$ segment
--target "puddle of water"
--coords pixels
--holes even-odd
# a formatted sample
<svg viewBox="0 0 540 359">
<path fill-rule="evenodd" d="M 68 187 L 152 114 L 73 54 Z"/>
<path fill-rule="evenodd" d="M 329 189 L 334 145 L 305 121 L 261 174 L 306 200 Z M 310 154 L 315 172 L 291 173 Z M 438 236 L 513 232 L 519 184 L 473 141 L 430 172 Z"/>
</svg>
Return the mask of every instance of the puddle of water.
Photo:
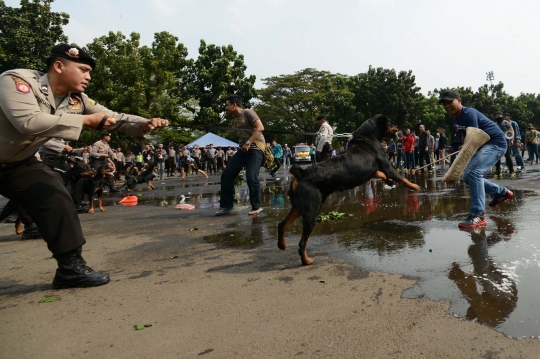
<svg viewBox="0 0 540 359">
<path fill-rule="evenodd" d="M 450 312 L 459 317 L 477 321 L 512 337 L 540 337 L 540 312 L 534 308 L 540 297 L 536 282 L 540 275 L 540 240 L 536 234 L 535 224 L 540 213 L 535 192 L 516 189 L 509 185 L 515 194 L 514 199 L 495 209 L 488 208 L 486 212 L 488 224 L 484 231 L 460 231 L 456 224 L 469 213 L 470 194 L 465 184 L 445 184 L 438 178 L 416 175 L 411 180 L 421 185 L 422 191 L 412 192 L 401 186 L 388 190 L 380 180 L 350 190 L 329 196 L 323 207 L 323 212 L 337 211 L 353 215 L 343 219 L 318 223 L 312 235 L 308 249 L 327 252 L 365 270 L 395 273 L 420 279 L 414 286 L 404 291 L 403 296 L 409 298 L 425 298 L 450 301 Z M 262 206 L 266 209 L 264 214 L 255 218 L 244 216 L 242 211 L 247 210 L 249 199 L 245 185 L 236 190 L 236 197 L 240 200 L 234 222 L 225 226 L 222 233 L 204 237 L 205 242 L 215 243 L 218 248 L 252 249 L 277 240 L 277 225 L 291 209 L 286 193 L 290 177 L 284 176 L 277 180 L 263 180 Z M 139 197 L 139 205 L 175 207 L 182 199 L 179 191 L 190 197 L 186 202 L 195 205 L 197 209 L 215 209 L 219 206 L 218 183 L 213 183 L 213 187 L 181 184 L 177 186 L 167 186 L 164 191 L 144 192 Z M 287 242 L 292 250 L 300 237 L 301 223 L 298 219 L 287 232 Z M 105 205 L 117 203 L 122 197 L 104 198 Z"/>
</svg>

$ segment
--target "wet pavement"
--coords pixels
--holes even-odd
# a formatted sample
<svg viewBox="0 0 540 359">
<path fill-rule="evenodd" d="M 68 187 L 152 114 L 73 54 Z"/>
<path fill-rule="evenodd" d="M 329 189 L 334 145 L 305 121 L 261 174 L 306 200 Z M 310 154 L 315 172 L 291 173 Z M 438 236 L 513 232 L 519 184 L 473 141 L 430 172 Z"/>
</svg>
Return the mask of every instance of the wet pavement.
<svg viewBox="0 0 540 359">
<path fill-rule="evenodd" d="M 477 321 L 514 338 L 540 336 L 540 312 L 536 307 L 540 297 L 537 281 L 540 276 L 540 241 L 536 227 L 540 212 L 538 201 L 540 172 L 534 167 L 520 177 L 495 180 L 514 191 L 515 198 L 494 209 L 488 208 L 486 212 L 487 225 L 484 229 L 460 230 L 456 224 L 469 214 L 470 198 L 467 186 L 461 183 L 449 184 L 442 183 L 442 175 L 409 175 L 409 179 L 423 187 L 418 193 L 400 186 L 390 188 L 380 181 L 373 181 L 351 190 L 331 195 L 323 206 L 323 212 L 334 211 L 347 214 L 342 219 L 328 220 L 317 224 L 310 240 L 308 253 L 323 252 L 342 259 L 365 270 L 398 273 L 418 280 L 416 284 L 402 293 L 403 297 L 450 301 L 450 312 L 457 317 Z M 286 195 L 290 178 L 281 170 L 275 180 L 261 170 L 264 214 L 254 217 L 244 215 L 250 209 L 246 184 L 236 189 L 239 202 L 222 232 L 200 238 L 202 241 L 215 244 L 217 248 L 251 249 L 277 241 L 277 223 L 283 219 L 291 207 Z M 175 208 L 182 200 L 197 207 L 189 217 L 212 217 L 219 204 L 219 176 L 215 175 L 206 181 L 202 176 L 188 176 L 186 182 L 173 178 L 154 182 L 155 192 L 139 186 L 134 193 L 139 199 L 139 206 Z M 287 232 L 287 241 L 291 250 L 300 237 L 301 221 L 297 221 Z M 119 206 L 118 202 L 126 193 L 104 195 L 104 206 Z"/>
</svg>

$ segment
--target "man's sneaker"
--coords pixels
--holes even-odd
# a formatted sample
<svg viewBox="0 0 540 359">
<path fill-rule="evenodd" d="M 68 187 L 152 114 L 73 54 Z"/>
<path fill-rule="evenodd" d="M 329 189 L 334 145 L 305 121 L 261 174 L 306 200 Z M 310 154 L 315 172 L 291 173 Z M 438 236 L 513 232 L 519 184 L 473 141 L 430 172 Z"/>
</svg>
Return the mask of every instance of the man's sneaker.
<svg viewBox="0 0 540 359">
<path fill-rule="evenodd" d="M 470 214 L 464 221 L 459 223 L 458 226 L 460 228 L 471 228 L 478 227 L 486 225 L 486 221 L 484 217 L 484 215 L 474 214 Z"/>
<path fill-rule="evenodd" d="M 511 177 L 516 177 L 516 173 L 514 172 L 512 172 L 511 175 Z"/>
<path fill-rule="evenodd" d="M 507 200 L 512 198 L 514 195 L 512 191 L 508 190 L 507 189 L 507 193 L 504 194 L 499 196 L 494 196 L 490 202 L 489 205 L 490 207 L 494 207 L 503 202 Z"/>
<path fill-rule="evenodd" d="M 496 173 L 493 177 L 493 178 L 498 179 L 502 179 L 502 174 Z"/>
</svg>

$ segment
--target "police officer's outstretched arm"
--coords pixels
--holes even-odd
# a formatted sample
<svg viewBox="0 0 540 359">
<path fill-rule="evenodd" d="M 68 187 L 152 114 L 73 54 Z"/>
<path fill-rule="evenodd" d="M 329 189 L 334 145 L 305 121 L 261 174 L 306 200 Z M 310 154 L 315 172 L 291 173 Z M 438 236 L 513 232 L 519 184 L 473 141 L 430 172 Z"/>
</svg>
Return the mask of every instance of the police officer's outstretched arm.
<svg viewBox="0 0 540 359">
<path fill-rule="evenodd" d="M 102 129 L 125 132 L 131 135 L 141 137 L 151 130 L 168 126 L 168 121 L 158 118 L 148 119 L 138 116 L 114 112 L 97 103 L 84 94 L 82 94 L 83 103 L 85 110 L 84 112 L 85 122 L 84 126 L 90 128 L 97 129 L 103 119 L 107 116 L 107 118 L 103 125 Z"/>
</svg>

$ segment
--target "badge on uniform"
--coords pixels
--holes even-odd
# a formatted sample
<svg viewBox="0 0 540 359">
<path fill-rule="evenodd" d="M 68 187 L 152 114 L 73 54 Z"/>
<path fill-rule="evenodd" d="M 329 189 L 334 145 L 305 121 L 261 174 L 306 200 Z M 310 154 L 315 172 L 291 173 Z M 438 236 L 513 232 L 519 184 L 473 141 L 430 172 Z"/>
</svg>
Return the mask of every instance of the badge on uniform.
<svg viewBox="0 0 540 359">
<path fill-rule="evenodd" d="M 81 108 L 79 99 L 75 97 L 70 97 L 69 101 L 70 105 L 69 107 L 68 105 L 68 109 L 73 110 L 78 110 Z"/>
<path fill-rule="evenodd" d="M 20 78 L 15 76 L 12 76 L 13 81 L 14 80 L 16 87 L 17 91 L 22 92 L 20 93 L 26 94 L 30 93 L 30 86 L 27 82 Z"/>
</svg>

